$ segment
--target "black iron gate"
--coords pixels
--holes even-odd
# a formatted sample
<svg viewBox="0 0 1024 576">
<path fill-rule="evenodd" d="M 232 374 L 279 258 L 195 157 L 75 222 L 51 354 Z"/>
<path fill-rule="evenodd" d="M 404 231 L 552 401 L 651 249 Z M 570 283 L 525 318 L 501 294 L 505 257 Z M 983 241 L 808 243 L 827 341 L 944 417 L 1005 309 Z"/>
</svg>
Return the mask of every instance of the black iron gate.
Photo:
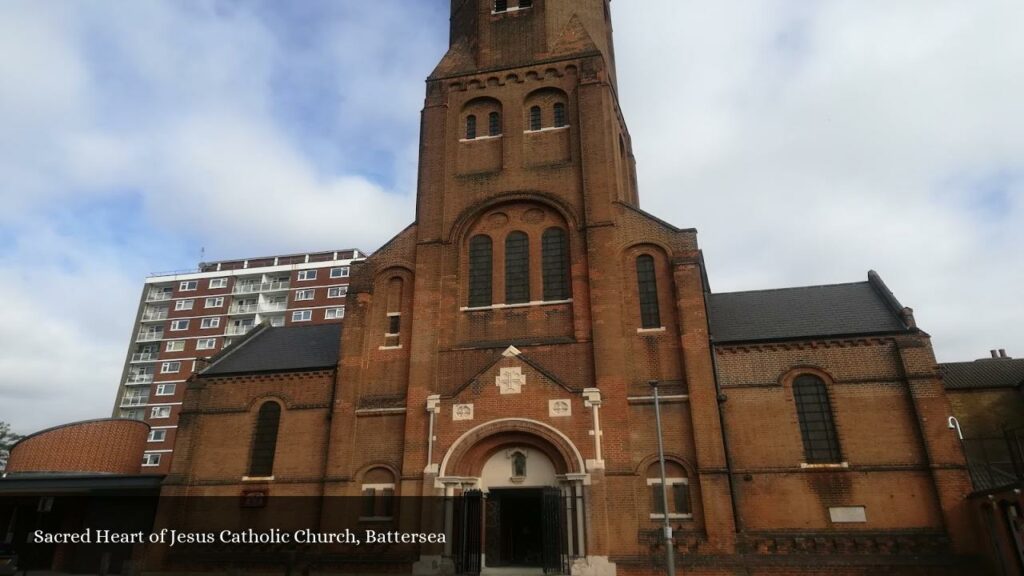
<svg viewBox="0 0 1024 576">
<path fill-rule="evenodd" d="M 455 498 L 453 504 L 453 546 L 452 551 L 454 558 L 456 573 L 462 575 L 479 575 L 481 571 L 483 494 L 478 490 L 464 492 L 463 497 Z"/>
<path fill-rule="evenodd" d="M 543 521 L 543 568 L 545 574 L 569 574 L 568 526 L 566 515 L 566 503 L 559 488 L 545 488 L 542 495 L 543 501 L 542 507 Z"/>
</svg>

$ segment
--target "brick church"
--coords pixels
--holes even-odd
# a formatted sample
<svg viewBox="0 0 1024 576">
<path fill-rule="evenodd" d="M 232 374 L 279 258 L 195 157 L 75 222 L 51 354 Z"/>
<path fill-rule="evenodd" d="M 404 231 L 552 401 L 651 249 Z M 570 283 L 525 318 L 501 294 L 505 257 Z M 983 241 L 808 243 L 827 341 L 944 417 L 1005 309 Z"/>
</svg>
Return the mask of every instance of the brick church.
<svg viewBox="0 0 1024 576">
<path fill-rule="evenodd" d="M 465 497 L 443 516 L 445 530 L 459 538 L 415 549 L 405 573 L 559 573 L 602 576 L 659 572 L 665 544 L 660 527 L 668 515 L 682 574 L 974 574 L 975 531 L 965 499 L 971 484 L 956 437 L 946 426 L 950 410 L 928 336 L 875 273 L 847 284 L 733 293 L 712 292 L 695 230 L 678 228 L 641 210 L 631 140 L 618 99 L 609 0 L 451 0 L 450 49 L 425 83 L 416 220 L 353 270 L 344 326 L 260 327 L 220 354 L 189 382 L 172 467 L 163 487 L 164 495 L 358 496 L 370 503 L 362 520 L 388 527 L 411 497 Z M 668 506 L 663 505 L 652 382 L 661 398 Z"/>
</svg>

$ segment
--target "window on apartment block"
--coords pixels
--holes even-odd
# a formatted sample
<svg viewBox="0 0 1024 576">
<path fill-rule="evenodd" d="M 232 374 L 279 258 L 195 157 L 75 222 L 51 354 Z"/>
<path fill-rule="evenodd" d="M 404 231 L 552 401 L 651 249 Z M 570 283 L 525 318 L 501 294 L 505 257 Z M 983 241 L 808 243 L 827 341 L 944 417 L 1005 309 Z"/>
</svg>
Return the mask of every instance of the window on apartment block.
<svg viewBox="0 0 1024 576">
<path fill-rule="evenodd" d="M 342 298 L 346 296 L 348 291 L 348 286 L 336 286 L 328 289 L 328 298 Z"/>
<path fill-rule="evenodd" d="M 156 388 L 156 396 L 170 396 L 175 394 L 176 388 L 176 383 L 169 383 L 165 384 L 158 384 Z"/>
<path fill-rule="evenodd" d="M 180 352 L 185 350 L 185 341 L 180 340 L 167 341 L 165 350 L 168 352 Z"/>
<path fill-rule="evenodd" d="M 212 317 L 208 318 L 203 318 L 201 321 L 201 329 L 206 329 L 219 328 L 221 319 L 220 317 Z"/>
<path fill-rule="evenodd" d="M 208 286 L 209 289 L 222 289 L 227 287 L 228 282 L 228 278 L 215 278 L 210 280 Z"/>
<path fill-rule="evenodd" d="M 196 346 L 196 350 L 210 350 L 216 348 L 216 344 L 217 342 L 216 338 L 197 339 Z"/>
<path fill-rule="evenodd" d="M 150 417 L 152 419 L 166 419 L 170 417 L 171 411 L 171 406 L 156 406 L 151 408 Z"/>
<path fill-rule="evenodd" d="M 190 321 L 187 318 L 182 320 L 175 320 L 171 322 L 170 329 L 172 331 L 183 331 L 188 330 Z"/>
<path fill-rule="evenodd" d="M 179 286 L 179 291 L 193 291 L 197 290 L 198 286 L 198 280 L 192 280 L 190 281 L 182 281 Z"/>
<path fill-rule="evenodd" d="M 672 461 L 666 461 L 665 466 L 666 473 L 665 484 L 669 509 L 668 514 L 670 519 L 684 519 L 692 517 L 688 476 L 682 465 Z M 665 514 L 660 465 L 657 461 L 647 469 L 647 483 L 650 501 L 650 519 L 663 519 Z"/>
<path fill-rule="evenodd" d="M 312 310 L 300 310 L 292 312 L 292 322 L 301 322 L 308 321 L 312 320 Z"/>
<path fill-rule="evenodd" d="M 156 430 L 151 430 L 148 437 L 148 442 L 153 443 L 165 442 L 167 434 L 167 429 L 158 429 Z"/>
<path fill-rule="evenodd" d="M 469 115 L 466 119 L 465 140 L 474 140 L 477 136 L 477 119 L 475 115 Z"/>
<path fill-rule="evenodd" d="M 472 238 L 469 245 L 469 307 L 486 307 L 492 305 L 493 242 L 489 236 L 479 235 Z"/>
<path fill-rule="evenodd" d="M 329 320 L 336 319 L 340 319 L 344 318 L 345 308 L 341 307 L 339 308 L 331 308 L 325 310 L 325 319 Z"/>
<path fill-rule="evenodd" d="M 248 476 L 264 478 L 273 476 L 273 469 L 281 411 L 280 405 L 273 401 L 267 401 L 260 408 L 258 412 L 251 447 Z"/>
<path fill-rule="evenodd" d="M 181 366 L 181 362 L 177 361 L 171 362 L 165 362 L 161 364 L 161 373 L 176 373 L 180 371 Z"/>
<path fill-rule="evenodd" d="M 641 328 L 646 329 L 654 329 L 662 327 L 660 316 L 656 275 L 654 257 L 645 254 L 638 257 L 636 261 L 639 300 L 641 319 Z"/>
<path fill-rule="evenodd" d="M 344 266 L 346 267 L 335 267 L 330 270 L 330 278 L 345 278 L 349 277 L 350 271 L 350 267 Z"/>
<path fill-rule="evenodd" d="M 505 248 L 505 282 L 506 304 L 526 303 L 530 302 L 529 261 L 529 239 L 525 233 L 516 231 L 511 233 L 506 237 Z"/>
<path fill-rule="evenodd" d="M 295 301 L 304 301 L 313 300 L 315 296 L 315 289 L 296 290 L 295 297 Z"/>
<path fill-rule="evenodd" d="M 213 298 L 208 298 L 205 300 L 204 307 L 207 308 L 219 308 L 224 306 L 225 298 L 223 297 L 215 297 Z"/>
<path fill-rule="evenodd" d="M 368 471 L 364 476 L 362 486 L 362 508 L 360 514 L 360 520 L 390 520 L 394 517 L 395 491 L 395 484 L 394 475 L 388 470 L 384 468 L 375 468 Z"/>
<path fill-rule="evenodd" d="M 194 304 L 194 299 L 188 299 L 186 300 L 179 300 L 175 302 L 175 311 L 193 310 Z"/>
<path fill-rule="evenodd" d="M 551 301 L 567 300 L 570 296 L 569 283 L 569 267 L 567 243 L 565 230 L 560 228 L 550 228 L 542 235 L 542 262 L 544 301 Z"/>
<path fill-rule="evenodd" d="M 793 394 L 796 405 L 806 461 L 809 464 L 841 463 L 842 458 L 826 384 L 822 379 L 814 375 L 806 374 L 797 377 L 793 384 Z"/>
<path fill-rule="evenodd" d="M 161 459 L 162 454 L 147 454 L 144 453 L 142 467 L 155 467 L 160 465 Z"/>
<path fill-rule="evenodd" d="M 317 270 L 300 270 L 297 275 L 297 281 L 306 281 L 315 280 L 317 277 Z"/>
</svg>

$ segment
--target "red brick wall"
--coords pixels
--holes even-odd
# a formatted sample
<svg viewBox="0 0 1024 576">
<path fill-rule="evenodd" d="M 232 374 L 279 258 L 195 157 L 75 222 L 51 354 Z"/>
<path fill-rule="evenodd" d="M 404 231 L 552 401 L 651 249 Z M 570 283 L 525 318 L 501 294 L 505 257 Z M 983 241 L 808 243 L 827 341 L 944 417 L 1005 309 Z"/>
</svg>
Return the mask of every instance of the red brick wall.
<svg viewBox="0 0 1024 576">
<path fill-rule="evenodd" d="M 11 473 L 46 472 L 70 472 L 124 474 L 139 474 L 149 429 L 147 424 L 134 420 L 106 419 L 69 424 L 37 433 L 22 440 L 12 449 L 6 472 Z"/>
</svg>

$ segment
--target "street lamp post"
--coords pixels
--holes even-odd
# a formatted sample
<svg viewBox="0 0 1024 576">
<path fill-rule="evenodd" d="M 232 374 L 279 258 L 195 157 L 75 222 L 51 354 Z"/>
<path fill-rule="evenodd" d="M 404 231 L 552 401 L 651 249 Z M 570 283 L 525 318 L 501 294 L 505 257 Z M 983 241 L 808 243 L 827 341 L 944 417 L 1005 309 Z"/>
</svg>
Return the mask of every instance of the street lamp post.
<svg viewBox="0 0 1024 576">
<path fill-rule="evenodd" d="M 658 453 L 660 469 L 663 516 L 663 535 L 666 546 L 666 566 L 668 576 L 675 576 L 676 572 L 675 566 L 674 541 L 673 531 L 669 518 L 668 494 L 661 419 L 658 381 L 653 380 L 648 383 L 653 388 L 658 444 Z"/>
</svg>

